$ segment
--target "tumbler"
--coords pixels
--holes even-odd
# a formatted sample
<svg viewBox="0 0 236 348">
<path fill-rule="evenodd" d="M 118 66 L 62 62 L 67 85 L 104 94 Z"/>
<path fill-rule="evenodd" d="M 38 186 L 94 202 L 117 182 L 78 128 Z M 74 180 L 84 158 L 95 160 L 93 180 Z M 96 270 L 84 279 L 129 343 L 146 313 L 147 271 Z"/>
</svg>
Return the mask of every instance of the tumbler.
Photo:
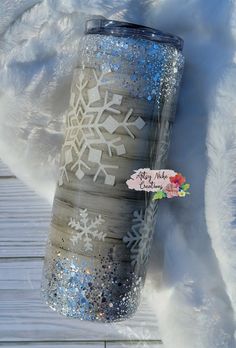
<svg viewBox="0 0 236 348">
<path fill-rule="evenodd" d="M 182 51 L 183 42 L 181 38 L 144 26 L 101 18 L 86 21 L 85 34 L 81 40 L 78 50 L 78 64 L 73 74 L 68 112 L 65 121 L 65 135 L 61 155 L 59 175 L 53 205 L 51 222 L 44 264 L 42 280 L 42 295 L 47 304 L 53 309 L 66 316 L 92 321 L 110 322 L 123 320 L 131 317 L 138 308 L 147 270 L 156 214 L 156 204 L 152 199 L 152 194 L 128 189 L 126 182 L 136 170 L 142 168 L 163 169 L 166 162 L 177 98 L 184 62 Z"/>
</svg>

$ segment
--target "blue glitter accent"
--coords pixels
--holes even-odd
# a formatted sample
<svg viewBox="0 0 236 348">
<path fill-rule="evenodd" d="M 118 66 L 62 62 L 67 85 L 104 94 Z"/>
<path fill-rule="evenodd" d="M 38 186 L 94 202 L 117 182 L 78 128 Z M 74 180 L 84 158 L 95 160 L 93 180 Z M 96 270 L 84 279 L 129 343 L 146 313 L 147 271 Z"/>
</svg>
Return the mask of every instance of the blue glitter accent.
<svg viewBox="0 0 236 348">
<path fill-rule="evenodd" d="M 137 77 L 135 73 L 133 74 L 132 74 L 130 78 L 131 78 L 132 81 L 136 81 L 137 79 Z"/>
<path fill-rule="evenodd" d="M 160 79 L 160 74 L 158 73 L 156 73 L 153 78 L 154 81 L 158 81 L 159 77 Z"/>
<path fill-rule="evenodd" d="M 120 85 L 127 88 L 127 92 L 135 97 L 144 98 L 149 102 L 153 102 L 154 98 L 152 98 L 153 90 L 157 91 L 155 101 L 158 105 L 161 92 L 166 96 L 173 94 L 173 90 L 177 88 L 181 76 L 180 71 L 183 64 L 183 55 L 173 47 L 162 43 L 158 43 L 143 39 L 130 37 L 124 38 L 94 34 L 86 36 L 81 42 L 81 60 L 85 65 L 99 67 L 104 71 L 115 71 L 120 73 L 116 76 L 117 82 L 120 77 Z M 139 81 L 141 84 L 144 80 L 146 87 L 138 91 L 135 83 Z M 121 80 L 122 75 L 126 75 L 127 79 L 125 83 Z M 95 54 L 90 54 L 96 49 L 100 51 Z M 99 41 L 99 47 L 94 43 Z M 173 61 L 177 67 L 173 68 Z M 163 85 L 164 80 L 167 82 Z"/>
</svg>

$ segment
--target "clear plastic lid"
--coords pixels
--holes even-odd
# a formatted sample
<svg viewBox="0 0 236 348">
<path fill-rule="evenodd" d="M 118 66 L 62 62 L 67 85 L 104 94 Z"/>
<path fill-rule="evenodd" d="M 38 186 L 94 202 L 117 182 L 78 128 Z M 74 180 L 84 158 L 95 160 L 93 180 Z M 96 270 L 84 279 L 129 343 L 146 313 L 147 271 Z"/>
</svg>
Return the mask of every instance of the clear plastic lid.
<svg viewBox="0 0 236 348">
<path fill-rule="evenodd" d="M 132 23 L 119 21 L 111 20 L 100 18 L 93 18 L 95 19 L 90 19 L 86 21 L 85 34 L 99 34 L 103 35 L 126 36 L 138 36 L 139 38 L 143 38 L 149 40 L 158 42 L 168 44 L 173 46 L 180 51 L 182 51 L 184 41 L 179 37 L 171 34 L 165 33 L 156 29 Z"/>
</svg>

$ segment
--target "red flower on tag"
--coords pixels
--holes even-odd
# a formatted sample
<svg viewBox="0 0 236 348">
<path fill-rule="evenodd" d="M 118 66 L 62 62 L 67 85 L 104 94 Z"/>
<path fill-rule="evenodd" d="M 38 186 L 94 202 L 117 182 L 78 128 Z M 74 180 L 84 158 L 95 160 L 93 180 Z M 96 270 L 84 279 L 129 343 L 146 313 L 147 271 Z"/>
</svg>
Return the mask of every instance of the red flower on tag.
<svg viewBox="0 0 236 348">
<path fill-rule="evenodd" d="M 184 177 L 179 173 L 177 173 L 175 176 L 171 177 L 170 178 L 170 182 L 179 185 L 177 186 L 181 186 L 184 182 L 185 184 L 186 178 Z"/>
</svg>

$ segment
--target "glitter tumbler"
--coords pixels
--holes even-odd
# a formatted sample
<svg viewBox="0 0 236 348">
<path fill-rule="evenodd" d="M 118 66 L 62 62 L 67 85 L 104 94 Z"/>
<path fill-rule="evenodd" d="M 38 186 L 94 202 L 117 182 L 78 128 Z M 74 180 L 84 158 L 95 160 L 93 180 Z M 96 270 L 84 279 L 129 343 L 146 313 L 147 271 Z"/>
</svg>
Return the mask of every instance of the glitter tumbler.
<svg viewBox="0 0 236 348">
<path fill-rule="evenodd" d="M 136 170 L 142 168 L 163 169 L 166 161 L 179 86 L 183 69 L 182 40 L 178 37 L 150 28 L 129 23 L 108 20 L 99 18 L 87 21 L 84 35 L 80 42 L 78 65 L 74 71 L 68 111 L 65 122 L 65 136 L 61 153 L 60 170 L 53 204 L 52 217 L 43 270 L 42 295 L 49 306 L 65 316 L 79 318 L 84 320 L 108 322 L 123 320 L 132 316 L 138 307 L 145 279 L 152 240 L 156 208 L 150 193 L 130 190 L 125 183 Z"/>
</svg>

